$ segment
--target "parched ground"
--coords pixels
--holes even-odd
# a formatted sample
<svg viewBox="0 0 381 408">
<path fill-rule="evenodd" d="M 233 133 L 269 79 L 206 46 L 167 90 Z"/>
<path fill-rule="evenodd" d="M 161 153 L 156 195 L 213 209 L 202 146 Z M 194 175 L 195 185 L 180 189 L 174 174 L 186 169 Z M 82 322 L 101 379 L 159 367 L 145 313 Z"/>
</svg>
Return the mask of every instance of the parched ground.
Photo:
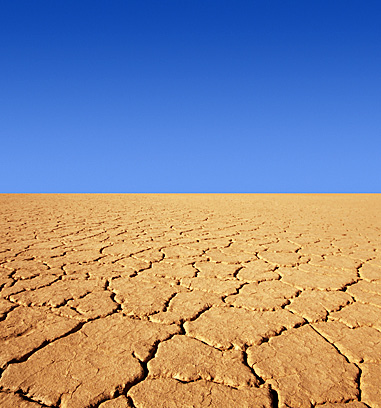
<svg viewBox="0 0 381 408">
<path fill-rule="evenodd" d="M 381 195 L 173 195 L 0 195 L 0 407 L 7 408 L 68 407 L 135 408 L 194 407 L 305 407 L 342 408 L 381 407 L 380 385 L 381 381 Z"/>
</svg>

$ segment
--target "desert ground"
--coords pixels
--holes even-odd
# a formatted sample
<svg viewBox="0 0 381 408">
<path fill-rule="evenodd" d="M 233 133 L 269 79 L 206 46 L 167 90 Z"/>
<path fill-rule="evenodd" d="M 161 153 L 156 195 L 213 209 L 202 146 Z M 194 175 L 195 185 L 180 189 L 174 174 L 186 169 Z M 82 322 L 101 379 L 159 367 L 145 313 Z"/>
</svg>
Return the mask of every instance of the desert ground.
<svg viewBox="0 0 381 408">
<path fill-rule="evenodd" d="M 381 195 L 190 194 L 118 194 L 10 195 L 2 194 L 0 200 L 0 407 L 5 408 L 65 407 L 70 408 L 265 407 L 381 408 L 380 382 L 381 376 Z"/>
</svg>

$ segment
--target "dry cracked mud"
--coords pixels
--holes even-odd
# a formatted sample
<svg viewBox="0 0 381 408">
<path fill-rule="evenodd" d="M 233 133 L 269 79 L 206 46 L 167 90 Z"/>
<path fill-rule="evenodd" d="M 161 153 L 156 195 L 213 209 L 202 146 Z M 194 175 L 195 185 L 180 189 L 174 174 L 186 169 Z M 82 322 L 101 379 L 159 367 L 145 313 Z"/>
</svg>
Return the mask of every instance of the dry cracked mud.
<svg viewBox="0 0 381 408">
<path fill-rule="evenodd" d="M 381 195 L 238 195 L 168 195 L 152 194 L 34 195 L 0 195 L 0 406 L 6 408 L 86 408 L 217 407 L 308 408 L 381 408 Z"/>
</svg>

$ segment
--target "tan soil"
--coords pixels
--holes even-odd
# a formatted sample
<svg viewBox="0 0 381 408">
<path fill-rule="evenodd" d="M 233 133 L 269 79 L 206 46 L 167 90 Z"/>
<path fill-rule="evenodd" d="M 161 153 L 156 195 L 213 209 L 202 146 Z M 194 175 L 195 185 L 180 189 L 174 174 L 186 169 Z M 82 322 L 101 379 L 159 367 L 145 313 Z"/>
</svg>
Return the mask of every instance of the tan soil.
<svg viewBox="0 0 381 408">
<path fill-rule="evenodd" d="M 58 407 L 67 408 L 237 407 L 290 408 L 306 407 L 346 408 L 381 408 L 381 195 L 156 195 L 26 195 L 0 195 L 0 407 Z"/>
</svg>

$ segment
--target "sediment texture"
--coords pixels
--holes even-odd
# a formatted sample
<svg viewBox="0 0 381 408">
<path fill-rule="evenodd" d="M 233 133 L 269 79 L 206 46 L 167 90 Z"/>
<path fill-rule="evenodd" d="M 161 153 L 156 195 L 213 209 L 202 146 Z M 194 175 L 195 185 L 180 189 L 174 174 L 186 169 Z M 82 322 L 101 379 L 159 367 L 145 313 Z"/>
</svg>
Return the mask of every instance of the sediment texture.
<svg viewBox="0 0 381 408">
<path fill-rule="evenodd" d="M 149 408 L 154 407 L 276 407 L 381 408 L 379 379 L 381 374 L 381 195 L 147 195 L 0 195 L 0 407 L 60 407 L 64 408 L 107 407 Z"/>
</svg>

